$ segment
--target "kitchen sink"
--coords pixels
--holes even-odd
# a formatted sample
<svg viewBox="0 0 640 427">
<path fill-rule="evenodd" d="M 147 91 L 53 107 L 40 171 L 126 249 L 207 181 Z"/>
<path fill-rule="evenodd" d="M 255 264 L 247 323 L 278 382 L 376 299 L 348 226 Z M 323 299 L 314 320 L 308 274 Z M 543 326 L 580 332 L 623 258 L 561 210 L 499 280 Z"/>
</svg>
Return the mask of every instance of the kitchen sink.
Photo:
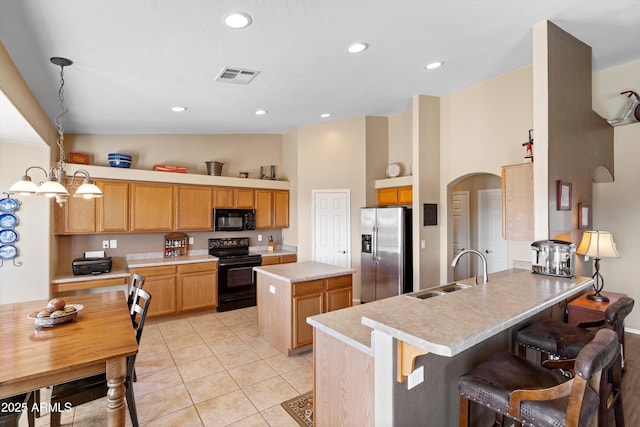
<svg viewBox="0 0 640 427">
<path fill-rule="evenodd" d="M 452 292 L 464 289 L 471 287 L 471 285 L 462 284 L 458 283 L 450 283 L 448 284 L 412 293 L 406 294 L 406 296 L 414 298 L 422 299 L 426 299 Z"/>
</svg>

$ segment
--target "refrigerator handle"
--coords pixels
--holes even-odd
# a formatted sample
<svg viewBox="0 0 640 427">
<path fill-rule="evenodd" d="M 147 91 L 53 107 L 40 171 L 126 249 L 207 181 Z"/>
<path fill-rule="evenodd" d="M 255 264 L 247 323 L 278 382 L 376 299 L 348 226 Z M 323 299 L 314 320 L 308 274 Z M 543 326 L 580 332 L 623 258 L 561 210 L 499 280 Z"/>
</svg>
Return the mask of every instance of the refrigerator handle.
<svg viewBox="0 0 640 427">
<path fill-rule="evenodd" d="M 372 230 L 372 259 L 375 265 L 377 262 L 377 231 L 378 231 L 376 226 L 374 226 Z"/>
</svg>

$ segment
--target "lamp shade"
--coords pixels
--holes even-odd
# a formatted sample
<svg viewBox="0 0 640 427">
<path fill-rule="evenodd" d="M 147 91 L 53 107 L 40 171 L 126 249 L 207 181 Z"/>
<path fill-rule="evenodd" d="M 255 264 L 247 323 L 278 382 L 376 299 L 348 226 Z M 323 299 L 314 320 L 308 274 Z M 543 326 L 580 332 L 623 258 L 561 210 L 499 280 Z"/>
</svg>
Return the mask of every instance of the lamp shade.
<svg viewBox="0 0 640 427">
<path fill-rule="evenodd" d="M 9 188 L 8 193 L 17 193 L 24 196 L 29 195 L 35 194 L 38 188 L 37 184 L 34 183 L 28 175 L 25 175 L 20 178 L 20 180 L 15 183 Z"/>
<path fill-rule="evenodd" d="M 86 178 L 83 183 L 76 191 L 74 194 L 74 197 L 81 197 L 87 199 L 91 199 L 97 197 L 101 197 L 104 195 L 101 191 L 94 183 L 90 178 Z"/>
<path fill-rule="evenodd" d="M 580 244 L 575 253 L 582 255 L 599 259 L 604 258 L 614 258 L 619 256 L 611 233 L 607 231 L 585 231 Z"/>
<path fill-rule="evenodd" d="M 49 176 L 44 183 L 39 186 L 36 194 L 40 195 L 44 195 L 48 197 L 53 197 L 57 195 L 68 195 L 69 194 L 65 187 L 60 183 L 59 183 L 55 177 Z"/>
</svg>

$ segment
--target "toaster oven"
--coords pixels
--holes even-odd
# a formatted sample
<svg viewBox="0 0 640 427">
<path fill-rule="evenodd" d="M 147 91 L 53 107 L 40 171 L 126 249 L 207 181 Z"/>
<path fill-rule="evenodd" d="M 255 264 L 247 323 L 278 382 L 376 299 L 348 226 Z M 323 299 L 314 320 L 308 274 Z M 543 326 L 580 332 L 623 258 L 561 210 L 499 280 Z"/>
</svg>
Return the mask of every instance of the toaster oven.
<svg viewBox="0 0 640 427">
<path fill-rule="evenodd" d="M 570 242 L 559 240 L 543 240 L 541 241 L 536 241 L 531 244 L 532 252 L 532 269 L 533 273 L 561 277 L 571 277 L 575 276 L 575 263 L 576 245 Z"/>
</svg>

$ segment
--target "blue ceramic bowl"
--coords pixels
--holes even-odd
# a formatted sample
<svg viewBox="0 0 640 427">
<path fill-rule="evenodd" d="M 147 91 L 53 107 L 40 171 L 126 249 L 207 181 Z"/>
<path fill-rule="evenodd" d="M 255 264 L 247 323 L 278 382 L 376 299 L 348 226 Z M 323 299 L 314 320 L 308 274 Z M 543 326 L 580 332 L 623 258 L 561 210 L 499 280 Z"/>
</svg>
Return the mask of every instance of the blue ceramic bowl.
<svg viewBox="0 0 640 427">
<path fill-rule="evenodd" d="M 129 168 L 131 164 L 131 163 L 130 159 L 129 161 L 120 159 L 118 160 L 114 160 L 110 159 L 109 162 L 110 166 L 112 167 L 125 168 Z"/>
<path fill-rule="evenodd" d="M 109 160 L 127 160 L 131 161 L 132 160 L 132 156 L 127 154 L 117 153 L 109 153 L 108 156 Z"/>
</svg>

